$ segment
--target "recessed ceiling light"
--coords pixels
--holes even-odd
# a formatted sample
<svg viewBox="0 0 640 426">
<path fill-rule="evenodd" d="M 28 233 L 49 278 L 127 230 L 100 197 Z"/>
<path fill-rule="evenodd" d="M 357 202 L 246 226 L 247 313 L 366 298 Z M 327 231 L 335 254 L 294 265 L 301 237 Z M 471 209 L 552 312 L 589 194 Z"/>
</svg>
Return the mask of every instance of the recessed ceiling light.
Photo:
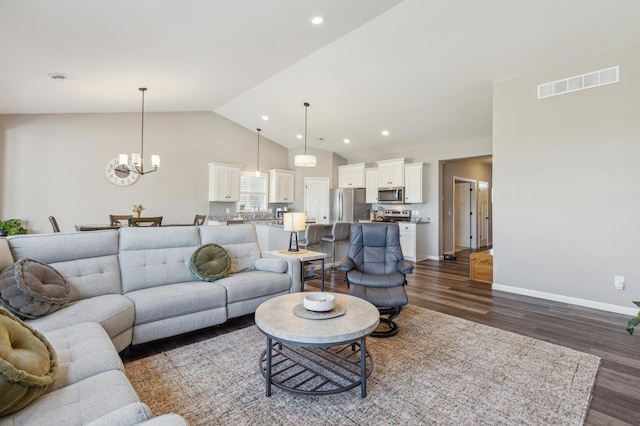
<svg viewBox="0 0 640 426">
<path fill-rule="evenodd" d="M 296 137 L 297 139 L 301 139 L 304 137 L 300 134 L 297 134 Z"/>
<path fill-rule="evenodd" d="M 58 80 L 64 80 L 68 78 L 69 77 L 65 74 L 61 73 L 49 73 L 48 75 L 51 79 Z"/>
<path fill-rule="evenodd" d="M 312 24 L 317 25 L 319 25 L 323 23 L 324 22 L 324 18 L 320 16 L 316 16 L 311 19 Z"/>
<path fill-rule="evenodd" d="M 262 118 L 262 120 L 267 121 L 269 120 L 269 117 L 265 115 L 263 115 Z"/>
<path fill-rule="evenodd" d="M 388 130 L 384 130 L 380 133 L 382 133 L 382 135 L 387 136 L 389 135 L 389 131 Z"/>
<path fill-rule="evenodd" d="M 350 142 L 350 140 L 349 139 L 345 139 L 342 141 L 346 144 L 349 144 Z"/>
</svg>

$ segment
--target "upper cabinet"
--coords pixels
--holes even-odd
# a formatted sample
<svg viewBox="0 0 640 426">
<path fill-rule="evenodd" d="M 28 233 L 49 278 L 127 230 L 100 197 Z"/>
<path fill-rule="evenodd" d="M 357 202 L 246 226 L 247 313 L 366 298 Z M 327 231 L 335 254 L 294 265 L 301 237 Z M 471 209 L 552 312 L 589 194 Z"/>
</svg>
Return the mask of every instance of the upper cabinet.
<svg viewBox="0 0 640 426">
<path fill-rule="evenodd" d="M 405 185 L 404 158 L 378 161 L 377 160 L 378 170 L 378 185 L 380 188 L 391 187 L 402 187 Z"/>
<path fill-rule="evenodd" d="M 412 203 L 417 203 L 421 204 L 427 202 L 427 189 L 426 172 L 424 162 L 408 164 L 404 165 L 405 185 L 405 203 L 409 204 Z"/>
<path fill-rule="evenodd" d="M 233 164 L 211 162 L 209 165 L 209 201 L 228 202 L 237 202 L 240 198 L 240 175 L 242 166 Z"/>
<path fill-rule="evenodd" d="M 358 164 L 353 164 L 338 166 L 338 175 L 339 173 L 338 186 L 341 188 L 365 188 L 365 163 L 356 163 Z"/>
<path fill-rule="evenodd" d="M 372 204 L 378 203 L 378 168 L 368 168 L 365 170 L 366 188 L 366 199 L 365 203 Z"/>
<path fill-rule="evenodd" d="M 294 203 L 294 186 L 295 172 L 287 170 L 282 170 L 274 169 L 269 171 L 269 203 Z"/>
</svg>

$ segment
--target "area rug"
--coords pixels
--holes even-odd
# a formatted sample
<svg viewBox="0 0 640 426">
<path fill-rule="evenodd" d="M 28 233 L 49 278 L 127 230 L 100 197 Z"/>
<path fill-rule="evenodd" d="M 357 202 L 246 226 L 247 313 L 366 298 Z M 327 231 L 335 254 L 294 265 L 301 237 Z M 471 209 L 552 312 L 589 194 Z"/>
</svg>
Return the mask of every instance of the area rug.
<svg viewBox="0 0 640 426">
<path fill-rule="evenodd" d="M 408 305 L 398 319 L 401 329 L 397 336 L 385 339 L 367 338 L 367 346 L 374 360 L 374 369 L 367 383 L 367 398 L 361 398 L 359 387 L 340 394 L 318 396 L 296 395 L 274 387 L 270 397 L 265 396 L 264 379 L 260 371 L 259 360 L 267 339 L 253 326 L 186 346 L 126 363 L 125 368 L 141 400 L 149 405 L 155 415 L 171 412 L 180 413 L 192 425 L 317 425 L 416 425 L 420 424 L 459 425 L 581 425 L 586 415 L 600 359 L 592 355 L 425 309 Z"/>
</svg>

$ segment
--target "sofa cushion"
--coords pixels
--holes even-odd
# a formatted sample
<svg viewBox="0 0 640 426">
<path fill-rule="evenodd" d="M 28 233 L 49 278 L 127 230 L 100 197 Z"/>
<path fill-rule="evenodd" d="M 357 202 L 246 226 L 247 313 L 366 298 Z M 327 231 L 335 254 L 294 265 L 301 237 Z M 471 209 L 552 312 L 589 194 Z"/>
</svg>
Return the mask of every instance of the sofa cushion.
<svg viewBox="0 0 640 426">
<path fill-rule="evenodd" d="M 0 302 L 4 304 L 8 310 L 22 318 L 36 318 L 54 312 L 66 304 L 70 297 L 70 289 L 69 284 L 61 274 L 50 266 L 35 260 L 23 258 L 0 273 Z"/>
<path fill-rule="evenodd" d="M 130 299 L 122 295 L 109 294 L 71 302 L 62 309 L 47 316 L 26 321 L 46 335 L 52 331 L 62 329 L 77 324 L 89 322 L 97 322 L 104 328 L 119 352 L 131 343 L 130 336 L 135 314 L 134 304 Z M 125 339 L 128 333 L 130 339 Z"/>
<path fill-rule="evenodd" d="M 43 335 L 7 311 L 0 308 L 0 396 L 0 417 L 19 410 L 28 405 L 42 394 L 48 385 L 54 381 L 58 368 L 58 364 L 55 350 Z"/>
<path fill-rule="evenodd" d="M 258 242 L 256 231 L 254 225 L 247 224 L 248 225 L 218 226 L 205 226 L 199 227 L 202 244 L 214 243 L 223 247 L 227 252 L 231 259 L 231 267 L 228 274 L 234 274 L 240 272 L 255 270 L 255 262 L 261 257 L 261 253 Z"/>
<path fill-rule="evenodd" d="M 120 250 L 119 257 L 122 276 L 123 293 L 171 284 L 191 281 L 195 278 L 189 267 L 191 256 L 196 249 L 201 246 L 199 235 L 196 227 L 188 226 L 176 226 L 174 227 L 127 227 L 120 229 Z"/>
<path fill-rule="evenodd" d="M 214 281 L 220 278 L 227 276 L 231 265 L 230 257 L 223 247 L 217 244 L 212 243 L 201 246 L 195 251 L 191 257 L 190 264 L 191 271 L 200 279 L 206 281 Z"/>
<path fill-rule="evenodd" d="M 29 258 L 45 263 L 53 267 L 70 283 L 71 293 L 70 301 L 74 301 L 107 294 L 122 294 L 120 275 L 120 267 L 118 261 L 118 246 L 119 234 L 117 230 L 100 231 L 69 233 L 37 234 L 19 235 L 8 237 L 10 248 L 14 259 Z"/>
</svg>

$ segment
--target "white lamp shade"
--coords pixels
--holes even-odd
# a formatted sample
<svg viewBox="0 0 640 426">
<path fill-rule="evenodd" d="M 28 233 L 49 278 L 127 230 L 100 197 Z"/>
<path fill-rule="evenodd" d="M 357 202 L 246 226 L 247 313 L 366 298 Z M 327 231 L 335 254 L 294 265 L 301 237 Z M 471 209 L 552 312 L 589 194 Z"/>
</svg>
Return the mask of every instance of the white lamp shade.
<svg viewBox="0 0 640 426">
<path fill-rule="evenodd" d="M 306 155 L 296 155 L 294 159 L 295 166 L 302 167 L 315 167 L 316 165 L 316 157 L 313 155 L 308 155 L 304 154 Z"/>
<path fill-rule="evenodd" d="M 152 155 L 151 158 L 152 166 L 155 167 L 159 167 L 160 165 L 160 159 L 159 155 Z"/>
<path fill-rule="evenodd" d="M 128 163 L 128 155 L 126 154 L 119 154 L 119 159 L 118 164 L 121 165 L 127 165 Z"/>
<path fill-rule="evenodd" d="M 290 213 L 284 213 L 283 218 L 284 231 L 295 232 L 305 230 L 306 226 L 306 214 L 302 212 L 294 212 Z"/>
<path fill-rule="evenodd" d="M 132 164 L 137 165 L 141 164 L 140 163 L 140 154 L 138 153 L 132 153 L 131 158 L 131 160 Z"/>
</svg>

